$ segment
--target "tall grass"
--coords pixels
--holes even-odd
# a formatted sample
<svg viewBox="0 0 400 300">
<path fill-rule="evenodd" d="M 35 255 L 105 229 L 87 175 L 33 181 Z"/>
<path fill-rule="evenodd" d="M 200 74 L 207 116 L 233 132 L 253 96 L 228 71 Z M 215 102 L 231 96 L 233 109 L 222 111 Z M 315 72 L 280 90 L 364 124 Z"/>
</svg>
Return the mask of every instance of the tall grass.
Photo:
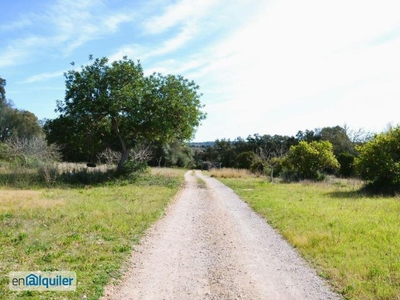
<svg viewBox="0 0 400 300">
<path fill-rule="evenodd" d="M 359 192 L 362 185 L 356 181 L 332 180 L 328 182 L 318 183 L 309 182 L 286 184 L 272 184 L 256 178 L 224 179 L 222 181 L 231 187 L 256 211 L 265 217 L 271 225 L 277 229 L 302 255 L 316 267 L 320 274 L 331 282 L 335 289 L 341 293 L 345 299 L 400 299 L 400 198 L 376 197 L 370 197 Z"/>
<path fill-rule="evenodd" d="M 33 190 L 17 190 L 3 187 L 0 192 L 0 299 L 97 299 L 102 295 L 103 287 L 112 278 L 118 278 L 122 263 L 129 257 L 130 252 L 148 227 L 163 214 L 164 209 L 177 192 L 183 180 L 183 170 L 153 170 L 139 177 L 134 182 L 123 180 L 107 184 L 77 188 L 37 188 Z M 35 271 L 38 270 L 44 271 L 57 270 L 76 271 L 78 279 L 77 291 L 65 293 L 55 292 L 10 292 L 8 286 L 8 274 L 12 271 Z"/>
<path fill-rule="evenodd" d="M 215 169 L 211 169 L 210 174 L 211 177 L 222 178 L 245 178 L 251 175 L 250 171 L 246 169 L 242 169 L 226 168 L 217 169 L 213 168 Z"/>
</svg>

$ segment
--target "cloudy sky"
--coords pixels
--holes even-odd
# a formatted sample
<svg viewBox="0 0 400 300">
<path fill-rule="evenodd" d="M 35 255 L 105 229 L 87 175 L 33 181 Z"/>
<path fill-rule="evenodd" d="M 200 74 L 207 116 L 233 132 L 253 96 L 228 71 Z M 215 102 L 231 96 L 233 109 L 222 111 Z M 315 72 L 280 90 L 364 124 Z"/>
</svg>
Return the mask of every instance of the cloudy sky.
<svg viewBox="0 0 400 300">
<path fill-rule="evenodd" d="M 388 123 L 400 124 L 399 104 L 400 100 L 400 2 L 396 0 L 301 0 L 78 0 L 46 0 L 0 0 L 0 76 L 7 80 L 6 92 L 17 108 L 33 111 L 39 119 L 56 117 L 56 101 L 64 98 L 65 89 L 63 73 L 71 68 L 70 61 L 79 65 L 87 64 L 89 54 L 99 57 L 107 56 L 114 61 L 126 55 L 133 60 L 140 59 L 146 73 L 180 74 L 199 84 L 208 117 L 197 131 L 194 141 L 206 141 L 224 138 L 248 137 L 249 133 L 295 135 L 297 131 L 345 124 L 354 129 L 362 128 L 375 132 L 383 131 Z"/>
</svg>

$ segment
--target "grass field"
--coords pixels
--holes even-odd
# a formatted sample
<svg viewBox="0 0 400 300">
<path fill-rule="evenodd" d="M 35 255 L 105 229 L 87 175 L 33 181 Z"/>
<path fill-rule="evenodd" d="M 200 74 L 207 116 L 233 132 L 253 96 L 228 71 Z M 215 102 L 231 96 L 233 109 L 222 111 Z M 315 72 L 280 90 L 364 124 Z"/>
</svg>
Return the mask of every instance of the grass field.
<svg viewBox="0 0 400 300">
<path fill-rule="evenodd" d="M 262 179 L 249 177 L 245 178 L 219 179 L 229 186 L 256 211 L 266 218 L 270 224 L 274 227 L 313 265 L 317 268 L 318 272 L 332 284 L 335 290 L 342 294 L 345 299 L 400 299 L 400 198 L 370 197 L 359 193 L 360 183 L 356 181 L 336 180 L 329 183 L 314 183 L 306 182 L 302 183 L 282 184 L 269 183 Z"/>
<path fill-rule="evenodd" d="M 126 181 L 121 181 L 95 186 L 41 188 L 19 190 L 15 189 L 0 187 L 0 299 L 98 299 L 102 293 L 104 285 L 112 278 L 118 278 L 122 264 L 128 258 L 133 246 L 152 223 L 162 215 L 166 206 L 177 192 L 183 181 L 184 170 L 160 169 L 152 169 L 152 171 L 138 178 L 133 184 Z M 38 271 L 62 270 L 76 271 L 78 279 L 77 292 L 10 292 L 8 286 L 9 282 L 8 275 L 10 271 Z"/>
</svg>

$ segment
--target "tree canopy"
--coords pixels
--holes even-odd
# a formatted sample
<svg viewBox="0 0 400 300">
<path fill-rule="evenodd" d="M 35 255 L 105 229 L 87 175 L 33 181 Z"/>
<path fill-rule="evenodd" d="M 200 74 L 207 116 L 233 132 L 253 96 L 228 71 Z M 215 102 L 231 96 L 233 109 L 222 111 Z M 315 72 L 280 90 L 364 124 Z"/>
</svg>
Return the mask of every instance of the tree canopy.
<svg viewBox="0 0 400 300">
<path fill-rule="evenodd" d="M 355 161 L 356 169 L 361 178 L 371 181 L 379 188 L 388 188 L 397 187 L 399 190 L 400 178 L 400 126 L 388 129 L 389 131 L 376 135 L 372 140 L 360 146 L 355 146 L 359 154 Z"/>
<path fill-rule="evenodd" d="M 68 137 L 72 134 L 68 131 L 73 130 L 75 138 L 68 141 L 79 147 L 87 148 L 95 146 L 112 146 L 121 151 L 121 159 L 118 165 L 118 170 L 122 171 L 127 160 L 131 149 L 142 142 L 149 141 L 169 142 L 175 139 L 182 141 L 191 139 L 196 129 L 206 116 L 201 110 L 203 106 L 200 101 L 199 87 L 192 81 L 188 80 L 181 76 L 171 75 L 166 76 L 154 73 L 145 77 L 141 64 L 125 57 L 121 60 L 109 63 L 107 57 L 94 59 L 89 65 L 83 66 L 80 71 L 72 70 L 65 73 L 66 83 L 66 93 L 64 101 L 58 101 L 57 111 L 61 113 L 59 118 L 48 122 L 46 129 L 50 140 L 57 142 L 57 138 L 53 133 L 64 131 Z M 68 123 L 68 127 L 59 127 Z"/>
</svg>

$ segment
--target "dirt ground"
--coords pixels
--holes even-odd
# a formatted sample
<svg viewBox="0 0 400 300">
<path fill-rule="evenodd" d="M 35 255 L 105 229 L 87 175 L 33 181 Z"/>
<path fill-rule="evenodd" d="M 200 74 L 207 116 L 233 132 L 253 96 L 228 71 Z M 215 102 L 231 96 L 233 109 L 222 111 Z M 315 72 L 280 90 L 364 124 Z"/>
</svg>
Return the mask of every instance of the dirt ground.
<svg viewBox="0 0 400 300">
<path fill-rule="evenodd" d="M 253 300 L 280 299 L 340 299 L 340 297 L 332 292 L 324 281 L 300 257 L 295 250 L 260 217 L 255 213 L 230 189 L 215 179 L 203 176 L 199 170 L 194 173 L 190 171 L 185 174 L 186 184 L 174 203 L 170 206 L 165 216 L 150 229 L 140 245 L 136 247 L 129 262 L 129 267 L 122 280 L 118 285 L 109 285 L 105 291 L 103 300 L 152 299 L 249 299 Z M 206 185 L 202 184 L 197 178 L 204 180 Z"/>
</svg>

